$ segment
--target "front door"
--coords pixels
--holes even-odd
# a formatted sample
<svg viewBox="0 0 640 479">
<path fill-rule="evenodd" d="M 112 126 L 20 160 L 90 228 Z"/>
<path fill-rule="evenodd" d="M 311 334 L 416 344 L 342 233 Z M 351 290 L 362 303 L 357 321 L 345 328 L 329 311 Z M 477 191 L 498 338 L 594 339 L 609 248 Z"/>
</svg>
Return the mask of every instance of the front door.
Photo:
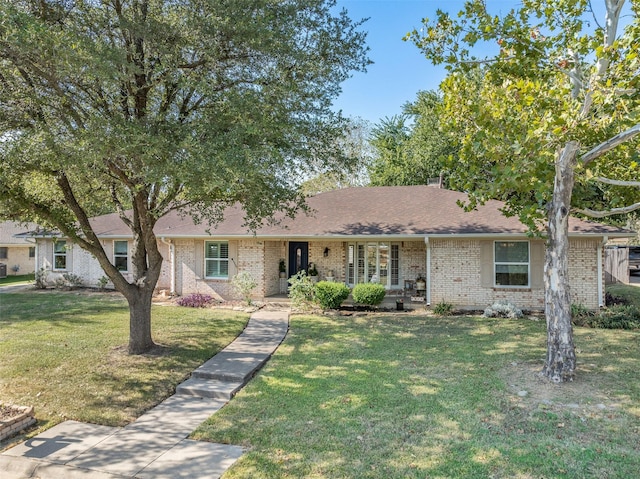
<svg viewBox="0 0 640 479">
<path fill-rule="evenodd" d="M 308 242 L 289 242 L 289 277 L 293 276 L 302 270 L 307 270 L 309 258 L 308 253 Z"/>
</svg>

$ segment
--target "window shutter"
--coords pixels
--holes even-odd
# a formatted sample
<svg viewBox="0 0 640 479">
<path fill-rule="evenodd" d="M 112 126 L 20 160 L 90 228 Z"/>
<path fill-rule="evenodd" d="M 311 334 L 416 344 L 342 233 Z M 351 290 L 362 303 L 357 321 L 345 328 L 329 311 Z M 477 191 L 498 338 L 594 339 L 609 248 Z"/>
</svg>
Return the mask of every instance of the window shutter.
<svg viewBox="0 0 640 479">
<path fill-rule="evenodd" d="M 545 241 L 532 241 L 530 246 L 531 256 L 530 260 L 531 282 L 531 289 L 544 289 L 544 280 L 543 275 L 544 269 Z"/>
<path fill-rule="evenodd" d="M 494 278 L 493 249 L 494 241 L 480 241 L 480 265 L 481 287 L 488 288 L 492 288 L 494 285 Z"/>
<path fill-rule="evenodd" d="M 238 262 L 238 241 L 228 241 L 228 263 L 229 279 L 231 279 L 238 274 L 237 266 Z"/>
<path fill-rule="evenodd" d="M 194 271 L 197 279 L 202 279 L 204 276 L 204 241 L 195 241 L 194 244 L 195 252 L 194 250 L 195 266 Z"/>
</svg>

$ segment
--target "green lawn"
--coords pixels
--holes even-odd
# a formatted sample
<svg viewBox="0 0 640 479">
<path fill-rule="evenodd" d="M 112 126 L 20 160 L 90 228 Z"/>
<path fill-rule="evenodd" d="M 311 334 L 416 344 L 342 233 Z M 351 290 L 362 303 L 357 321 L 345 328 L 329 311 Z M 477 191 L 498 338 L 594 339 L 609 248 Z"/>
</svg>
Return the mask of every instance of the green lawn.
<svg viewBox="0 0 640 479">
<path fill-rule="evenodd" d="M 34 282 L 34 274 L 18 275 L 14 275 L 9 272 L 7 278 L 0 278 L 0 286 L 14 285 L 23 284 L 29 284 Z"/>
<path fill-rule="evenodd" d="M 197 439 L 242 445 L 249 451 L 225 474 L 224 478 L 619 478 L 637 477 L 640 466 L 640 332 L 576 328 L 575 335 L 579 364 L 577 381 L 559 386 L 546 383 L 538 376 L 545 353 L 545 321 L 491 319 L 463 317 L 441 318 L 413 315 L 393 314 L 358 317 L 292 316 L 290 334 L 268 364 L 227 406 L 213 416 L 192 435 Z"/>
<path fill-rule="evenodd" d="M 149 355 L 131 356 L 126 353 L 128 337 L 128 307 L 117 293 L 89 294 L 72 292 L 31 291 L 12 294 L 0 294 L 0 402 L 34 406 L 40 430 L 67 419 L 110 425 L 125 425 L 162 400 L 172 394 L 176 385 L 189 376 L 190 372 L 229 343 L 242 331 L 248 319 L 248 314 L 219 310 L 184 308 L 169 306 L 154 306 L 152 323 L 154 339 L 161 347 Z"/>
<path fill-rule="evenodd" d="M 640 307 L 640 286 L 636 286 L 627 284 L 617 283 L 618 284 L 607 285 L 607 292 L 614 296 L 622 297 L 628 300 L 630 304 Z"/>
</svg>

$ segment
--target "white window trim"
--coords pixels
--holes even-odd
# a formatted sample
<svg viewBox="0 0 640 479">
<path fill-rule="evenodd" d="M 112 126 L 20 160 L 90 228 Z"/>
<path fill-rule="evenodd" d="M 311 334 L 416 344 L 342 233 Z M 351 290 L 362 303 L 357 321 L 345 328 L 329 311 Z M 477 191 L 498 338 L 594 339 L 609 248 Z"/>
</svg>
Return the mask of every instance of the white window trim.
<svg viewBox="0 0 640 479">
<path fill-rule="evenodd" d="M 506 289 L 531 289 L 531 242 L 527 240 L 495 240 L 493 244 L 493 284 L 495 288 Z M 527 285 L 507 285 L 497 284 L 496 279 L 497 272 L 495 267 L 498 265 L 527 265 Z M 496 261 L 496 243 L 506 243 L 504 242 L 513 243 L 526 243 L 528 250 L 528 262 L 500 262 Z"/>
<path fill-rule="evenodd" d="M 67 240 L 61 240 L 53 242 L 53 258 L 52 271 L 67 271 L 68 262 L 68 258 L 67 253 L 68 253 L 67 246 Z M 56 258 L 60 256 L 60 257 L 64 256 L 65 260 L 65 268 L 56 268 Z M 64 253 L 56 252 L 56 245 L 64 242 Z"/>
<path fill-rule="evenodd" d="M 229 271 L 229 255 L 225 258 L 207 258 L 207 244 L 216 243 L 220 245 L 225 244 L 227 245 L 227 252 L 229 252 L 229 241 L 215 241 L 205 241 L 203 254 L 204 260 L 204 270 L 203 275 L 205 279 L 229 279 L 229 274 L 225 275 L 207 276 L 207 261 L 211 260 L 220 261 L 227 261 L 227 271 Z"/>
<path fill-rule="evenodd" d="M 347 276 L 349 275 L 349 255 L 350 247 L 353 247 L 353 269 L 354 283 L 347 283 L 352 287 L 359 284 L 358 271 L 358 245 L 363 245 L 365 249 L 365 275 L 368 275 L 368 264 L 366 260 L 368 244 L 376 244 L 376 270 L 374 274 L 378 276 L 380 263 L 380 244 L 386 245 L 388 249 L 388 269 L 387 280 L 386 284 L 380 283 L 388 290 L 402 289 L 401 282 L 402 273 L 401 270 L 401 250 L 399 242 L 384 241 L 360 241 L 347 243 L 346 267 Z M 398 284 L 392 284 L 392 270 L 391 265 L 392 249 L 393 245 L 398 247 Z"/>
<path fill-rule="evenodd" d="M 114 268 L 116 265 L 116 258 L 121 257 L 125 257 L 126 259 L 126 266 L 125 270 L 119 270 L 120 273 L 128 273 L 129 271 L 129 242 L 126 240 L 114 240 L 113 243 L 113 262 Z M 127 247 L 126 253 L 125 255 L 116 253 L 116 243 L 125 243 Z"/>
</svg>

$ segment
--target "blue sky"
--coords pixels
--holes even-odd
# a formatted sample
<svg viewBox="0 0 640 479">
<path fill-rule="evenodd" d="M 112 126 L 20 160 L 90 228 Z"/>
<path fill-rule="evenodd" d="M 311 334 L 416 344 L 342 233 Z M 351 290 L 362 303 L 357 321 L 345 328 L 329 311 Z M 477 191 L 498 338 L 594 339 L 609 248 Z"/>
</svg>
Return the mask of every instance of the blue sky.
<svg viewBox="0 0 640 479">
<path fill-rule="evenodd" d="M 461 9 L 464 0 L 337 0 L 337 8 L 346 8 L 351 18 L 355 20 L 370 18 L 360 29 L 368 32 L 367 41 L 370 51 L 370 57 L 374 62 L 368 69 L 367 73 L 357 73 L 343 84 L 343 92 L 334 105 L 337 110 L 342 110 L 345 116 L 360 117 L 373 123 L 401 112 L 402 105 L 415 99 L 418 91 L 436 89 L 445 76 L 445 71 L 442 66 L 434 67 L 412 43 L 402 41 L 402 37 L 411 30 L 420 28 L 422 18 L 427 17 L 433 19 L 438 8 L 455 14 Z M 492 13 L 507 13 L 517 2 L 513 0 L 489 0 L 488 4 Z"/>
</svg>

